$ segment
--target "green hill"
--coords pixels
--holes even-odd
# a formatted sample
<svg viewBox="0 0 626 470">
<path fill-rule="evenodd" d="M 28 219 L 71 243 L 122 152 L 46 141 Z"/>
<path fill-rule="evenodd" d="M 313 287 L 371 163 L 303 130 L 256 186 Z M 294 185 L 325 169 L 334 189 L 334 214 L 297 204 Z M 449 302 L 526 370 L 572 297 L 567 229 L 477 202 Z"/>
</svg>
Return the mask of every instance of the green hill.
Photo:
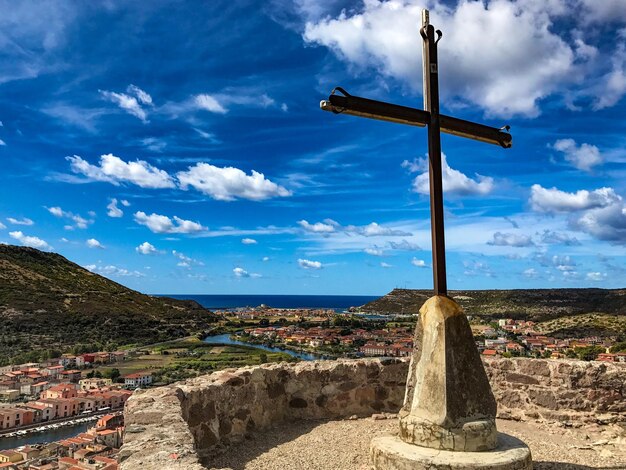
<svg viewBox="0 0 626 470">
<path fill-rule="evenodd" d="M 488 320 L 500 318 L 510 318 L 540 322 L 583 314 L 626 315 L 626 289 L 602 289 L 588 288 L 586 289 L 548 289 L 504 290 L 478 290 L 450 291 L 449 295 L 460 304 L 468 315 L 481 316 Z M 424 301 L 432 295 L 432 291 L 403 289 L 395 289 L 388 294 L 361 307 L 361 311 L 383 313 L 417 313 Z"/>
<path fill-rule="evenodd" d="M 87 270 L 58 254 L 44 252 L 31 248 L 6 245 L 0 245 L 0 363 L 30 351 L 33 357 L 42 351 L 52 349 L 63 350 L 80 343 L 119 344 L 143 344 L 174 339 L 207 329 L 217 317 L 195 302 L 144 295 Z"/>
</svg>

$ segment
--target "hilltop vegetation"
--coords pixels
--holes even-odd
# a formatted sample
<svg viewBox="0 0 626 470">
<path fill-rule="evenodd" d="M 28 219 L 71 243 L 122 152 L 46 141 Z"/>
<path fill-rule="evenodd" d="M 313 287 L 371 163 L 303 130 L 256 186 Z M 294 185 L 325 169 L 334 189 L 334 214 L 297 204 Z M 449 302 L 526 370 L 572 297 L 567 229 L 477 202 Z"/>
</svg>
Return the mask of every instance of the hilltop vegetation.
<svg viewBox="0 0 626 470">
<path fill-rule="evenodd" d="M 526 290 L 450 291 L 449 295 L 462 306 L 467 314 L 489 321 L 506 318 L 539 322 L 541 330 L 559 337 L 578 337 L 592 335 L 626 335 L 626 289 L 590 289 L 530 289 Z M 422 304 L 432 295 L 432 291 L 401 289 L 395 289 L 388 294 L 361 307 L 360 311 L 385 314 L 390 313 L 417 313 Z"/>
<path fill-rule="evenodd" d="M 102 345 L 143 344 L 165 341 L 193 334 L 206 329 L 216 320 L 216 316 L 193 301 L 186 301 L 144 295 L 87 270 L 57 254 L 44 252 L 31 248 L 6 245 L 0 245 L 0 363 L 22 356 L 33 358 L 66 350 L 78 344 Z"/>
</svg>

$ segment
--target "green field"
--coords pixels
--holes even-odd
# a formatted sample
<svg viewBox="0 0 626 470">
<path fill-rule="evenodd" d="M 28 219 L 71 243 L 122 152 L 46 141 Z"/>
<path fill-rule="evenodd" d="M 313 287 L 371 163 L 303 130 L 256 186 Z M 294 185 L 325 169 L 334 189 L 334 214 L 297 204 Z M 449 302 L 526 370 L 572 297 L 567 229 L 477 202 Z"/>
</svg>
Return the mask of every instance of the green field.
<svg viewBox="0 0 626 470">
<path fill-rule="evenodd" d="M 141 355 L 119 363 L 98 366 L 93 369 L 106 376 L 112 368 L 117 368 L 121 375 L 142 371 L 149 371 L 153 373 L 155 382 L 169 383 L 227 368 L 247 366 L 270 362 L 294 361 L 293 357 L 285 353 L 272 353 L 253 347 L 234 345 L 208 344 L 196 338 L 187 338 L 187 339 L 162 343 L 143 349 L 149 351 L 149 354 Z"/>
</svg>

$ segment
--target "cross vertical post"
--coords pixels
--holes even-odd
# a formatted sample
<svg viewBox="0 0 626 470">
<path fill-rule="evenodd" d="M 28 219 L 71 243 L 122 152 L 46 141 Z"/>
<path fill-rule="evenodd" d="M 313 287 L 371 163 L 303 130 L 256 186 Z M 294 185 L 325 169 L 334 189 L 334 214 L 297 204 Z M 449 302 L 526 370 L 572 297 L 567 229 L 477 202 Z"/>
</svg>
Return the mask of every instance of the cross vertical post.
<svg viewBox="0 0 626 470">
<path fill-rule="evenodd" d="M 422 25 L 421 34 L 423 38 L 423 80 L 424 110 L 430 113 L 430 119 L 428 123 L 428 146 L 430 197 L 431 229 L 434 291 L 435 295 L 447 295 L 446 265 L 445 254 L 444 221 L 442 175 L 439 102 L 437 40 L 435 40 L 435 31 L 433 26 L 429 24 L 429 15 L 427 10 L 422 11 Z M 438 36 L 441 37 L 441 32 L 437 31 Z"/>
</svg>

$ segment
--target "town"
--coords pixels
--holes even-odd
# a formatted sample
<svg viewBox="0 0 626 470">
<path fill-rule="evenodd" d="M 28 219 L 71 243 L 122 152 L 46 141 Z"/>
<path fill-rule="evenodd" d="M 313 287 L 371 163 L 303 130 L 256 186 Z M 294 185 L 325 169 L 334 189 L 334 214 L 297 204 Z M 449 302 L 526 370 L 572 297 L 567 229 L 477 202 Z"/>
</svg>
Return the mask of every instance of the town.
<svg viewBox="0 0 626 470">
<path fill-rule="evenodd" d="M 244 329 L 236 338 L 254 344 L 265 344 L 273 346 L 345 357 L 380 356 L 403 357 L 410 356 L 413 346 L 413 328 L 408 326 L 400 327 L 389 327 L 390 322 L 356 320 L 351 322 L 368 327 L 332 326 L 325 327 L 315 326 L 279 325 Z M 474 321 L 472 328 L 479 351 L 483 356 L 563 358 L 606 361 L 611 362 L 626 362 L 626 351 L 610 352 L 617 342 L 617 337 L 556 338 L 537 331 L 535 322 L 509 319 L 500 319 L 487 325 Z"/>
<path fill-rule="evenodd" d="M 124 405 L 136 388 L 148 385 L 152 382 L 152 374 L 139 372 L 120 377 L 110 373 L 110 377 L 103 377 L 99 371 L 87 370 L 95 365 L 115 364 L 124 361 L 130 353 L 121 351 L 74 355 L 68 354 L 39 363 L 30 363 L 0 367 L 0 398 L 5 404 L 0 406 L 0 438 L 24 437 L 28 434 L 54 431 L 66 426 L 74 426 L 91 421 L 97 421 L 94 426 L 76 436 L 50 443 L 21 446 L 15 449 L 0 451 L 0 469 L 54 469 L 77 468 L 93 470 L 112 470 L 117 468 L 116 453 L 121 446 L 124 430 L 122 412 Z"/>
</svg>

